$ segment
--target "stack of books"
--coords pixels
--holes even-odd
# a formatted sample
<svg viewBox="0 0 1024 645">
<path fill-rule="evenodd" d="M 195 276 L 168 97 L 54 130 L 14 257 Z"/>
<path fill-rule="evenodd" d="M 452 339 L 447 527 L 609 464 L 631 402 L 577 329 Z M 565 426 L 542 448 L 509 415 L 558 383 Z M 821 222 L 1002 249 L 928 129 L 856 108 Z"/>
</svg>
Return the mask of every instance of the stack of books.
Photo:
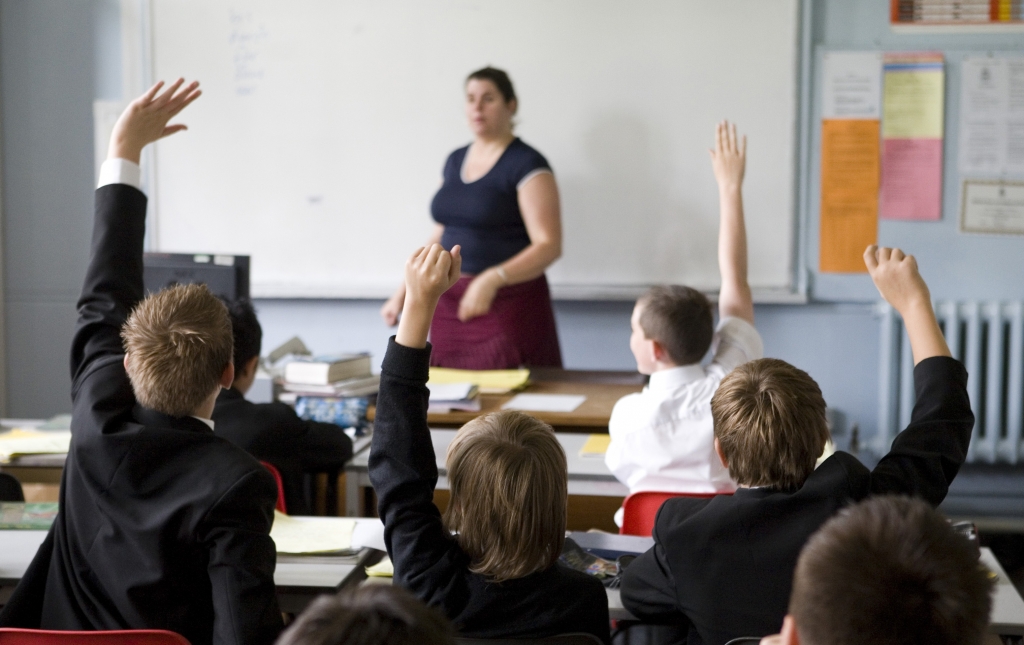
<svg viewBox="0 0 1024 645">
<path fill-rule="evenodd" d="M 277 397 L 280 401 L 294 405 L 298 415 L 303 418 L 361 430 L 367 426 L 366 414 L 370 397 L 376 394 L 379 388 L 379 376 L 371 374 L 371 359 L 368 353 L 308 357 L 301 357 L 286 364 L 283 372 L 282 393 Z"/>
</svg>

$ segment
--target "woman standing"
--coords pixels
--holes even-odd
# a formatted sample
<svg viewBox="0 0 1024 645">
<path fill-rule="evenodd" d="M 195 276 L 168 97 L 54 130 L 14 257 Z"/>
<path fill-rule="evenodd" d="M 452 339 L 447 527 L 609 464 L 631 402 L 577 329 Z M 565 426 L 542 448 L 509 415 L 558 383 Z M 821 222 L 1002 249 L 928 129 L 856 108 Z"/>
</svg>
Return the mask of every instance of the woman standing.
<svg viewBox="0 0 1024 645">
<path fill-rule="evenodd" d="M 513 121 L 518 101 L 507 73 L 488 66 L 469 75 L 466 82 L 466 115 L 475 140 L 450 154 L 444 167 L 443 184 L 432 201 L 432 217 L 438 223 L 428 243 L 440 242 L 448 251 L 456 244 L 462 245 L 463 277 L 440 299 L 431 328 L 432 365 L 470 369 L 497 369 L 524 366 L 561 366 L 561 356 L 545 271 L 561 254 L 561 228 L 558 190 L 550 166 L 542 155 L 513 134 Z M 402 286 L 382 307 L 381 314 L 388 325 L 395 325 L 404 303 L 405 290 Z"/>
</svg>

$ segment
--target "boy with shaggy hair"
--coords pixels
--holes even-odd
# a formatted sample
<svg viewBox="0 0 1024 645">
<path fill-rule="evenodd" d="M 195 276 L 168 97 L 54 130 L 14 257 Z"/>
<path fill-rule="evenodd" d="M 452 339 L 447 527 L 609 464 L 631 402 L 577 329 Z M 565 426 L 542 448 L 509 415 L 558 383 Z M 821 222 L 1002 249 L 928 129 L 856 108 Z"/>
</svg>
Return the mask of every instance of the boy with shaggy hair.
<svg viewBox="0 0 1024 645">
<path fill-rule="evenodd" d="M 632 313 L 630 346 L 640 373 L 650 375 L 649 385 L 640 393 L 629 395 L 617 401 L 609 420 L 610 443 L 605 462 L 618 479 L 628 486 L 630 493 L 645 491 L 700 493 L 726 493 L 734 491 L 736 486 L 714 452 L 710 400 L 722 378 L 738 365 L 763 356 L 763 344 L 754 326 L 754 311 L 747 276 L 747 251 L 741 188 L 745 171 L 746 138 L 738 139 L 735 125 L 724 121 L 717 126 L 715 148 L 710 151 L 720 199 L 719 260 L 721 283 L 718 306 L 720 321 L 716 331 L 713 324 L 711 304 L 701 292 L 682 286 L 657 286 L 639 298 Z M 715 356 L 707 367 L 700 363 L 717 337 Z M 621 509 L 615 516 L 621 526 Z"/>
<path fill-rule="evenodd" d="M 781 634 L 763 639 L 761 645 L 981 645 L 985 639 L 992 604 L 993 580 L 979 563 L 977 549 L 953 530 L 948 521 L 924 502 L 903 497 L 882 496 L 851 506 L 826 523 L 802 549 L 794 576 L 793 589 Z"/>
<path fill-rule="evenodd" d="M 462 636 L 481 638 L 537 638 L 572 632 L 587 632 L 609 644 L 609 618 L 606 591 L 599 580 L 558 563 L 565 537 L 568 474 L 565 455 L 550 426 L 521 412 L 507 411 L 483 415 L 464 426 L 450 445 L 446 463 L 451 496 L 444 518 L 432 501 L 438 474 L 427 418 L 430 349 L 426 336 L 440 295 L 459 279 L 461 260 L 459 245 L 449 253 L 436 244 L 418 250 L 408 261 L 405 270 L 407 293 L 397 335 L 391 339 L 383 363 L 368 473 L 378 498 L 378 510 L 385 527 L 385 542 L 394 566 L 394 581 L 446 615 Z"/>
<path fill-rule="evenodd" d="M 92 254 L 78 308 L 79 316 L 71 352 L 72 390 L 72 441 L 61 481 L 60 510 L 50 531 L 0 618 L 1 625 L 59 630 L 167 629 L 183 635 L 194 645 L 209 643 L 271 644 L 282 626 L 273 578 L 276 559 L 275 546 L 269 535 L 277 493 L 273 477 L 245 452 L 213 434 L 210 418 L 218 392 L 233 380 L 231 323 L 225 306 L 202 285 L 176 286 L 144 299 L 142 258 L 147 197 L 138 189 L 140 152 L 147 144 L 186 128 L 166 123 L 199 96 L 198 82 L 184 87 L 181 78 L 163 92 L 161 82 L 130 104 L 115 126 L 97 192 Z"/>
<path fill-rule="evenodd" d="M 741 366 L 725 377 L 712 400 L 716 452 L 740 487 L 734 495 L 709 499 L 675 498 L 664 503 L 657 516 L 654 531 L 655 546 L 628 566 L 622 578 L 622 603 L 641 620 L 677 625 L 690 632 L 692 642 L 721 645 L 733 638 L 777 633 L 783 621 L 798 555 L 809 537 L 842 507 L 871 495 L 889 493 L 917 496 L 934 506 L 940 504 L 966 455 L 974 420 L 966 390 L 967 375 L 961 363 L 952 359 L 933 312 L 929 291 L 918 271 L 915 259 L 896 249 L 870 247 L 864 252 L 868 270 L 878 290 L 903 318 L 914 356 L 917 400 L 909 426 L 894 439 L 890 452 L 870 471 L 849 453 L 836 452 L 814 468 L 829 436 L 825 416 L 825 404 L 817 384 L 804 372 L 780 360 L 760 359 Z"/>
</svg>

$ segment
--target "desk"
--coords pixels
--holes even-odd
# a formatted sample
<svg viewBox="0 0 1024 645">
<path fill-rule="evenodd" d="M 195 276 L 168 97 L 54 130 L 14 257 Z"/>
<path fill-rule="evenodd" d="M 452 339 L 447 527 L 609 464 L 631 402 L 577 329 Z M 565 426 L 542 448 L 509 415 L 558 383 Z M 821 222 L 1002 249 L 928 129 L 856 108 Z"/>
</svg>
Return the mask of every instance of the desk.
<svg viewBox="0 0 1024 645">
<path fill-rule="evenodd" d="M 602 457 L 588 458 L 581 458 L 578 453 L 587 439 L 587 435 L 575 433 L 556 433 L 556 437 L 566 453 L 568 469 L 568 494 L 610 497 L 625 497 L 628 493 L 628 488 L 617 480 L 608 469 Z M 366 449 L 355 455 L 345 466 L 346 480 L 346 515 L 352 517 L 359 516 L 360 496 L 360 488 L 371 486 L 368 475 L 369 450 Z M 451 429 L 431 429 L 431 435 L 439 476 L 436 489 L 448 490 L 445 460 L 448 446 L 458 431 Z"/>
<path fill-rule="evenodd" d="M 550 424 L 559 432 L 607 432 L 608 421 L 614 404 L 623 396 L 640 391 L 646 383 L 647 377 L 636 372 L 567 370 L 552 368 L 531 368 L 531 383 L 523 392 L 546 394 L 572 394 L 585 395 L 587 400 L 571 413 L 547 412 L 529 413 L 537 418 Z M 497 411 L 514 395 L 480 395 L 481 410 L 477 412 L 454 411 L 446 413 L 428 413 L 428 423 L 433 427 L 459 427 L 482 414 Z M 368 409 L 368 417 L 373 420 L 375 408 Z"/>
</svg>

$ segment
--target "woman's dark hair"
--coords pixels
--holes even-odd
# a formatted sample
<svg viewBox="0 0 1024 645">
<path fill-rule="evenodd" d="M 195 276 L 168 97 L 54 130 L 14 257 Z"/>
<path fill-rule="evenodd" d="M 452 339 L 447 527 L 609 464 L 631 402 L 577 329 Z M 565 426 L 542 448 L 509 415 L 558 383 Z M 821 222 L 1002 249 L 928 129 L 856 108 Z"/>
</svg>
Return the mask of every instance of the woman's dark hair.
<svg viewBox="0 0 1024 645">
<path fill-rule="evenodd" d="M 488 66 L 473 72 L 466 77 L 466 84 L 471 80 L 484 80 L 492 82 L 497 88 L 502 95 L 506 104 L 517 99 L 512 82 L 505 71 Z"/>
</svg>

